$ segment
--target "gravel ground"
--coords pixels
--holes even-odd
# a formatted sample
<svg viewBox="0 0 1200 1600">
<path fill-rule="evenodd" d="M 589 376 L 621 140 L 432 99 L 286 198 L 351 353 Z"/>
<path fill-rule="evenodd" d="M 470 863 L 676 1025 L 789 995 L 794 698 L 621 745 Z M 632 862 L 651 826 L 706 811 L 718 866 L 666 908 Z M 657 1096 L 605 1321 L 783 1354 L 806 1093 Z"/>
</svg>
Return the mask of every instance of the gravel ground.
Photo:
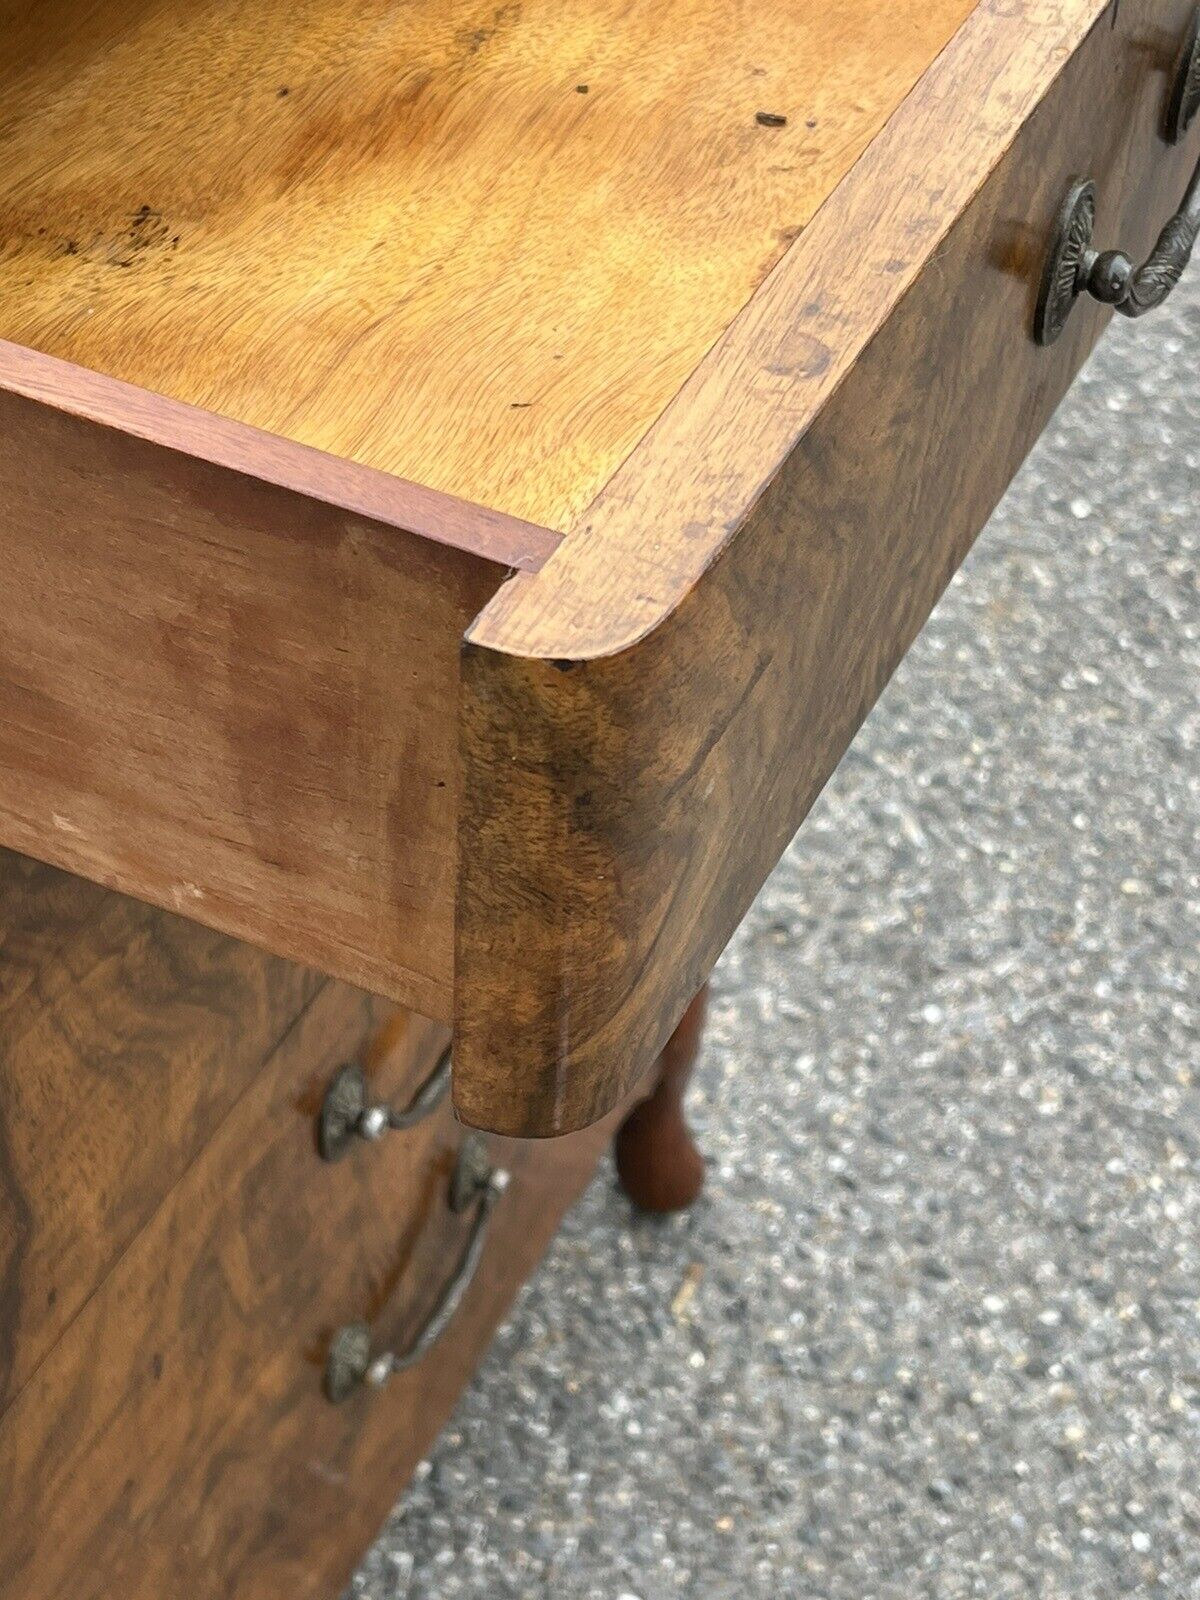
<svg viewBox="0 0 1200 1600">
<path fill-rule="evenodd" d="M 634 1218 L 605 1170 L 576 1209 L 350 1592 L 360 1600 L 665 1600 L 682 1594 L 708 1600 L 912 1600 L 1200 1597 L 1200 649 L 1200 274 L 1156 320 L 1113 328 L 723 958 L 693 1116 L 711 1162 L 708 1194 L 691 1215 L 663 1223 Z"/>
</svg>

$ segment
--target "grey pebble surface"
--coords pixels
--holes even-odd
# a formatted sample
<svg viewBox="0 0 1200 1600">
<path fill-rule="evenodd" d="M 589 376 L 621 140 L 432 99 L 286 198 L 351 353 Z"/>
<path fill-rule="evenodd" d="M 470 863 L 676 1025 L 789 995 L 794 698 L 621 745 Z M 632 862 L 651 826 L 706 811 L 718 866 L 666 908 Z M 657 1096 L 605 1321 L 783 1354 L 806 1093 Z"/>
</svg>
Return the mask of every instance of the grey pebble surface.
<svg viewBox="0 0 1200 1600">
<path fill-rule="evenodd" d="M 1112 327 L 729 948 L 717 970 L 712 1020 L 691 1106 L 710 1165 L 707 1193 L 691 1214 L 664 1222 L 633 1216 L 605 1168 L 572 1214 L 349 1591 L 354 1600 L 758 1600 L 1024 1600 L 1186 1600 L 1200 1595 L 1200 387 L 1200 286 L 1195 277 L 1156 318 Z"/>
</svg>

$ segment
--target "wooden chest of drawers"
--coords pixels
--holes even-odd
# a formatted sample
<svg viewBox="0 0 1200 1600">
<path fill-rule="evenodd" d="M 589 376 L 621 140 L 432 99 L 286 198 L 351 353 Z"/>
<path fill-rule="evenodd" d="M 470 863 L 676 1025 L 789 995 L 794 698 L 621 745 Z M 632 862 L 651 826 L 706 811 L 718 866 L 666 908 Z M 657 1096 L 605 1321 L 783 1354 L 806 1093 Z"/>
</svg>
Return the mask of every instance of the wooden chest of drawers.
<svg viewBox="0 0 1200 1600">
<path fill-rule="evenodd" d="M 1200 33 L 1194 0 L 788 0 L 757 5 L 355 0 L 144 5 L 138 0 L 0 0 L 0 846 L 0 996 L 0 1596 L 327 1593 L 439 1422 L 496 1318 L 659 1056 L 663 1081 L 621 1135 L 621 1171 L 647 1204 L 683 1204 L 700 1179 L 678 1112 L 707 973 L 1105 325 L 1169 293 L 1196 237 Z M 449 1201 L 466 1134 L 445 1106 L 417 1127 L 323 1163 L 313 1126 L 338 1067 L 359 1059 L 392 1104 L 423 1080 L 453 1037 L 453 1108 L 514 1177 Z M 366 1325 L 356 1380 L 437 1314 L 483 1219 L 490 1237 L 457 1319 L 417 1372 L 337 1407 L 322 1393 L 340 1330 Z"/>
</svg>

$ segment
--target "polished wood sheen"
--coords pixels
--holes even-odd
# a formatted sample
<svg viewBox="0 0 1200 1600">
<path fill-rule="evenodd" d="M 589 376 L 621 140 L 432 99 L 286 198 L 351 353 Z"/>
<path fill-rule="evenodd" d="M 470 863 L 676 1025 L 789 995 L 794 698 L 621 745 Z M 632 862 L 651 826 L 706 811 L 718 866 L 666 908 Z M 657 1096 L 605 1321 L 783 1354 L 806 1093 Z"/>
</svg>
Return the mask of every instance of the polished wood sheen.
<svg viewBox="0 0 1200 1600">
<path fill-rule="evenodd" d="M 197 0 L 179 6 L 137 0 L 0 0 L 0 335 L 152 390 L 550 527 L 564 527 L 602 487 L 973 6 L 974 0 L 842 0 L 838 5 L 775 0 L 405 0 Z M 762 126 L 760 111 L 786 116 L 786 126 Z"/>
<path fill-rule="evenodd" d="M 997 0 L 981 6 L 652 432 L 539 574 L 514 578 L 471 628 L 464 666 L 464 804 L 458 917 L 456 1095 L 464 1119 L 511 1132 L 550 1134 L 587 1123 L 623 1095 L 661 1047 L 833 769 L 1105 324 L 1100 306 L 1081 307 L 1053 351 L 1033 344 L 1033 312 L 1046 249 L 1067 182 L 1080 171 L 1096 177 L 1106 233 L 1134 252 L 1148 248 L 1194 169 L 1200 126 L 1174 151 L 1163 143 L 1164 111 L 1192 3 L 1182 0 Z"/>
</svg>

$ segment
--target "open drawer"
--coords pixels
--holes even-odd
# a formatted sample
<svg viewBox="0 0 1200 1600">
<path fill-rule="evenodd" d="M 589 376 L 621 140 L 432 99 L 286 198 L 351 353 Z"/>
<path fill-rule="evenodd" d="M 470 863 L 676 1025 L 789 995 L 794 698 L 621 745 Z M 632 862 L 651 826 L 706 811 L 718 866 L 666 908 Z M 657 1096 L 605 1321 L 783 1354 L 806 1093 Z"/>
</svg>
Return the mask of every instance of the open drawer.
<svg viewBox="0 0 1200 1600">
<path fill-rule="evenodd" d="M 593 1121 L 621 1100 L 670 1032 L 1075 373 L 1108 313 L 1082 304 L 1051 349 L 1032 338 L 1043 265 L 1069 180 L 1091 175 L 1105 242 L 1146 251 L 1187 184 L 1200 130 L 1170 143 L 1164 113 L 1181 70 L 1193 0 L 773 0 L 751 7 L 720 0 L 199 0 L 0 0 L 0 575 L 0 842 L 455 1022 L 455 1099 L 463 1120 L 510 1134 L 552 1135 Z"/>
</svg>

